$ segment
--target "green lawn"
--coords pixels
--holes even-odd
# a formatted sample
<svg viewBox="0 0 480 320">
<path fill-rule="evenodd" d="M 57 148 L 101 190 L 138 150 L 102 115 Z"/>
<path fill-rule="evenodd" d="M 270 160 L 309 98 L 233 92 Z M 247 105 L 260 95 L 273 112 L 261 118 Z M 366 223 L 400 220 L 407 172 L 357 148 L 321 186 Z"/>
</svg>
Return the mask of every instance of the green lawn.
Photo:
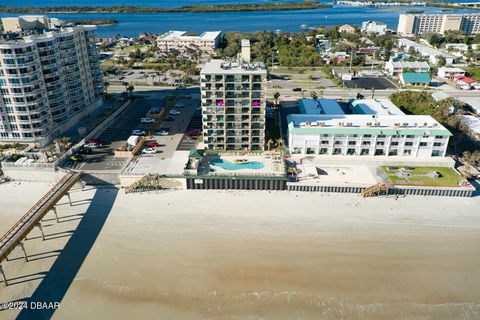
<svg viewBox="0 0 480 320">
<path fill-rule="evenodd" d="M 462 178 L 454 169 L 446 167 L 413 167 L 412 170 L 402 170 L 403 167 L 395 167 L 399 169 L 392 170 L 388 170 L 394 166 L 381 166 L 382 170 L 388 177 L 391 182 L 396 185 L 407 185 L 430 186 L 434 186 L 449 187 L 458 186 Z M 426 175 L 433 171 L 438 173 L 440 177 L 430 177 Z M 397 176 L 398 173 L 403 174 L 403 176 Z"/>
</svg>

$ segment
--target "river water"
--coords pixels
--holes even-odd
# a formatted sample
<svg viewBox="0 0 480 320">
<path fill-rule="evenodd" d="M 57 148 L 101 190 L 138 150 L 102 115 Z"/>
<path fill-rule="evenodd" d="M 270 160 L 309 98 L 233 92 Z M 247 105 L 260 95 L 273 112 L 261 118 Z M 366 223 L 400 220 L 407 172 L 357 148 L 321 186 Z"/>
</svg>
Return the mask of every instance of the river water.
<svg viewBox="0 0 480 320">
<path fill-rule="evenodd" d="M 171 30 L 183 30 L 191 32 L 202 32 L 206 30 L 237 31 L 249 32 L 262 30 L 302 31 L 300 26 L 304 24 L 311 26 L 331 26 L 346 23 L 357 25 L 366 20 L 377 20 L 387 23 L 389 28 L 396 29 L 399 13 L 414 9 L 423 10 L 427 13 L 442 13 L 442 8 L 408 7 L 374 8 L 369 7 L 334 6 L 330 8 L 311 10 L 277 11 L 205 13 L 158 13 L 154 14 L 134 13 L 107 13 L 101 14 L 97 13 L 81 14 L 49 14 L 62 19 L 115 19 L 119 21 L 118 25 L 99 27 L 96 34 L 100 37 L 107 37 L 115 35 L 136 36 L 141 32 L 156 33 L 161 33 Z M 164 0 L 102 0 L 101 6 L 124 5 L 174 7 L 183 5 L 232 3 L 234 1 L 216 0 L 180 0 L 176 1 Z M 65 0 L 36 1 L 32 0 L 7 1 L 2 5 L 29 6 L 57 6 L 65 5 Z M 100 4 L 98 0 L 70 0 L 67 5 L 79 5 L 83 6 Z M 268 1 L 244 0 L 235 0 L 234 3 L 257 3 Z M 11 16 L 16 14 L 0 12 L 0 17 Z M 468 12 L 468 10 L 460 10 L 457 12 Z"/>
</svg>

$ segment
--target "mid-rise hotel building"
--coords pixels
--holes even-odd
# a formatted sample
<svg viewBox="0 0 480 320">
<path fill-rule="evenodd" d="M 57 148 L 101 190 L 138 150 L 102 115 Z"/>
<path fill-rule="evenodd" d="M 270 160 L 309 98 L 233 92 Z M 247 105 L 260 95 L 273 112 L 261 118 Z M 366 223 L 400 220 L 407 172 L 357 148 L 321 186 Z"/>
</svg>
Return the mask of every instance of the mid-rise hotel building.
<svg viewBox="0 0 480 320">
<path fill-rule="evenodd" d="M 0 142 L 17 142 L 32 143 L 42 146 L 49 143 L 53 138 L 63 132 L 92 105 L 98 102 L 104 90 L 103 74 L 99 62 L 98 51 L 95 44 L 94 26 L 77 26 L 49 30 L 45 30 L 41 33 L 36 30 L 24 30 L 20 33 L 14 33 L 4 34 L 0 41 Z"/>
<path fill-rule="evenodd" d="M 205 64 L 201 71 L 201 83 L 202 115 L 204 142 L 206 149 L 215 150 L 264 150 L 265 136 L 265 98 L 267 71 L 264 63 L 250 63 L 250 44 L 248 40 L 242 40 L 242 54 L 237 61 L 213 60 Z"/>
<path fill-rule="evenodd" d="M 463 14 L 400 14 L 397 32 L 404 35 L 415 35 L 427 33 L 436 33 L 443 34 L 447 31 L 460 31 L 467 35 L 471 35 L 480 34 L 480 13 L 467 13 Z"/>
<path fill-rule="evenodd" d="M 392 103 L 385 99 L 376 100 L 372 99 L 352 101 L 350 107 L 351 114 L 344 114 L 335 107 L 323 108 L 324 113 L 293 114 L 288 116 L 288 134 L 289 150 L 291 154 L 335 156 L 363 156 L 414 157 L 424 158 L 435 157 L 444 157 L 451 134 L 448 130 L 430 116 L 418 115 L 406 115 Z M 333 104 L 329 100 L 327 105 Z"/>
</svg>

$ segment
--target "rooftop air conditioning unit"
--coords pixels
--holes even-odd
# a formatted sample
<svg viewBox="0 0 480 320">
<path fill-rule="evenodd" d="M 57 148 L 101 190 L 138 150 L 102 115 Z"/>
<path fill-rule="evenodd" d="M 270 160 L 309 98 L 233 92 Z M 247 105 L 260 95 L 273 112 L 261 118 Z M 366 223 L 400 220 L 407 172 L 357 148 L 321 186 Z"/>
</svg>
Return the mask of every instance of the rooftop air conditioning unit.
<svg viewBox="0 0 480 320">
<path fill-rule="evenodd" d="M 371 122 L 367 122 L 366 125 L 368 126 L 372 126 L 372 123 Z"/>
</svg>

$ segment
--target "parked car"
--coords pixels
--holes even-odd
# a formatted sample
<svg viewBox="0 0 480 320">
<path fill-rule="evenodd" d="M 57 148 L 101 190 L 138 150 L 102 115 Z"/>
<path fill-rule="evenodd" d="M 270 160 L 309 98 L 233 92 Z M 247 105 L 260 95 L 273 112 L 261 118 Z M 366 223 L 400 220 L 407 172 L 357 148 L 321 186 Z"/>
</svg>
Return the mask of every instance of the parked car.
<svg viewBox="0 0 480 320">
<path fill-rule="evenodd" d="M 143 149 L 142 152 L 144 154 L 155 154 L 157 152 L 155 148 L 151 147 L 147 147 Z"/>
<path fill-rule="evenodd" d="M 136 129 L 132 131 L 131 135 L 133 135 L 142 136 L 147 134 L 146 130 L 140 129 Z"/>
<path fill-rule="evenodd" d="M 89 144 L 94 144 L 100 146 L 104 145 L 103 144 L 100 140 L 93 138 L 90 139 L 86 142 Z"/>
<path fill-rule="evenodd" d="M 199 136 L 201 132 L 199 129 L 196 129 L 188 131 L 185 133 L 187 136 L 194 137 Z"/>
<path fill-rule="evenodd" d="M 88 143 L 83 146 L 83 147 L 92 149 L 96 149 L 101 146 L 101 145 L 93 143 Z"/>
<path fill-rule="evenodd" d="M 139 122 L 144 123 L 154 123 L 155 121 L 155 119 L 151 118 L 141 118 L 141 121 Z"/>
<path fill-rule="evenodd" d="M 166 118 L 165 117 L 165 121 L 169 122 L 174 121 L 174 118 L 170 116 Z"/>
<path fill-rule="evenodd" d="M 180 112 L 176 110 L 172 110 L 168 113 L 171 115 L 180 115 Z"/>
<path fill-rule="evenodd" d="M 175 108 L 180 109 L 186 107 L 181 103 L 178 104 L 177 105 L 176 103 Z"/>
<path fill-rule="evenodd" d="M 93 149 L 92 148 L 83 146 L 84 147 L 79 148 L 77 152 L 78 154 L 85 155 L 91 154 L 93 153 Z"/>
<path fill-rule="evenodd" d="M 292 91 L 296 92 L 300 92 L 303 90 L 300 88 L 293 88 Z"/>
<path fill-rule="evenodd" d="M 155 131 L 155 135 L 165 136 L 169 135 L 170 131 L 170 129 L 166 128 L 159 128 L 159 129 Z"/>
<path fill-rule="evenodd" d="M 151 140 L 153 141 L 147 141 L 145 145 L 147 146 L 145 147 L 152 147 L 150 148 L 160 147 L 160 145 L 157 141 Z"/>
</svg>

